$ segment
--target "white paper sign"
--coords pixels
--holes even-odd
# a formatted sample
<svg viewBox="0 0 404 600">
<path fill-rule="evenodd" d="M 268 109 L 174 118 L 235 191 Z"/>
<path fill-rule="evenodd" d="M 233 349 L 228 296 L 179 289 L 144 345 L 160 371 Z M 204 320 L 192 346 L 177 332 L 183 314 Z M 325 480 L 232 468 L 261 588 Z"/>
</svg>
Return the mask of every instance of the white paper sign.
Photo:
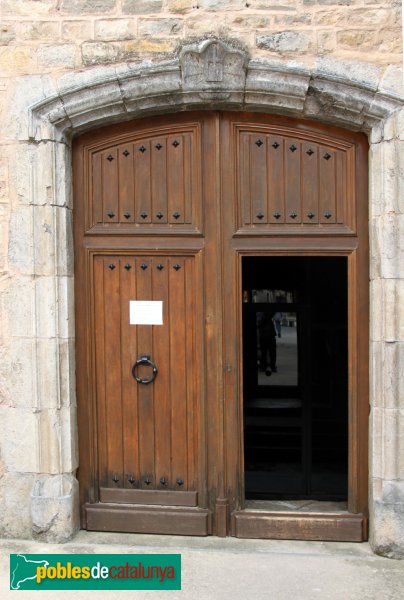
<svg viewBox="0 0 404 600">
<path fill-rule="evenodd" d="M 130 324 L 147 325 L 163 325 L 163 316 L 162 312 L 163 308 L 163 301 L 130 301 Z"/>
</svg>

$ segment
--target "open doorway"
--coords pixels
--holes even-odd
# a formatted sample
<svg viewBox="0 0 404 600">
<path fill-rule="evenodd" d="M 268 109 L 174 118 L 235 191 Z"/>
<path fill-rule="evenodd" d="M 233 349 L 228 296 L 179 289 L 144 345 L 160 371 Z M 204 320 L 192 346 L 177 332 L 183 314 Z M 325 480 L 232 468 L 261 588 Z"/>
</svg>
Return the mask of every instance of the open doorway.
<svg viewBox="0 0 404 600">
<path fill-rule="evenodd" d="M 348 326 L 347 257 L 250 257 L 243 257 L 242 271 L 243 293 L 243 349 L 245 499 L 258 507 L 261 501 L 290 501 L 290 507 L 299 508 L 311 501 L 336 503 L 342 509 L 347 499 L 348 481 Z"/>
</svg>

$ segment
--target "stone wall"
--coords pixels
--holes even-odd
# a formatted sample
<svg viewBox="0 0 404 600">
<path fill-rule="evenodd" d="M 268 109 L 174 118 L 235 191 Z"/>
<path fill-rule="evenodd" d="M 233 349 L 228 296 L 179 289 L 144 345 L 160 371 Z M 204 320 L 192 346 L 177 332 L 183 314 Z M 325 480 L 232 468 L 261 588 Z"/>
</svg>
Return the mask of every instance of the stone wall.
<svg viewBox="0 0 404 600">
<path fill-rule="evenodd" d="M 200 89 L 189 89 L 182 78 L 180 48 L 194 40 L 216 35 L 242 48 L 249 61 L 242 90 L 234 88 L 230 77 L 223 83 L 224 101 L 217 101 L 213 92 L 205 107 L 262 110 L 323 121 L 366 132 L 370 138 L 371 354 L 370 496 L 372 544 L 377 551 L 396 556 L 404 555 L 404 381 L 402 376 L 404 353 L 404 203 L 404 113 L 403 104 L 400 0 L 350 0 L 249 0 L 3 0 L 0 31 L 0 331 L 0 536 L 64 540 L 78 528 L 78 511 L 76 471 L 78 465 L 74 370 L 74 316 L 71 223 L 70 136 L 86 128 L 145 114 L 202 106 Z"/>
<path fill-rule="evenodd" d="M 363 60 L 376 65 L 400 64 L 402 56 L 401 15 L 401 0 L 248 0 L 2 0 L 2 23 L 0 33 L 0 68 L 6 75 L 45 73 L 128 60 L 137 61 L 149 58 L 172 56 L 180 41 L 211 33 L 235 38 L 249 47 L 256 57 L 289 57 L 308 64 L 316 56 L 331 56 L 346 60 Z"/>
</svg>

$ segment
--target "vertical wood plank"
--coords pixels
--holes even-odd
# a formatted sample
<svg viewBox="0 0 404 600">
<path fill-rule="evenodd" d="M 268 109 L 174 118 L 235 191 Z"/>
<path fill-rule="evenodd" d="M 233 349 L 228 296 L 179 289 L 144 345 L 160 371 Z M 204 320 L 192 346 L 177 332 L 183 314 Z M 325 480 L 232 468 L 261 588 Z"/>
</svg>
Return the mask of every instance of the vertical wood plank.
<svg viewBox="0 0 404 600">
<path fill-rule="evenodd" d="M 168 144 L 167 169 L 168 207 L 168 211 L 170 222 L 173 215 L 177 213 L 181 216 L 177 220 L 173 218 L 173 222 L 184 223 L 184 139 L 183 135 L 178 134 L 173 136 L 168 136 L 167 140 Z"/>
<path fill-rule="evenodd" d="M 154 417 L 155 419 L 153 385 L 143 385 L 138 383 L 139 449 L 141 476 L 140 488 L 151 489 L 155 486 L 155 458 Z M 137 280 L 137 300 L 152 300 L 152 284 L 153 270 L 155 267 L 155 260 L 149 257 L 137 257 L 135 261 Z M 149 355 L 153 358 L 152 331 L 150 325 L 136 325 L 138 358 L 142 355 Z M 150 373 L 148 369 L 144 376 L 149 376 Z M 143 269 L 142 266 L 146 264 L 147 268 Z M 143 376 L 140 369 L 139 371 L 140 376 Z"/>
<path fill-rule="evenodd" d="M 303 222 L 308 223 L 317 224 L 319 220 L 319 213 L 318 190 L 319 186 L 318 167 L 319 154 L 317 145 L 310 142 L 304 142 L 302 145 L 302 154 L 301 163 L 302 175 L 301 179 L 302 185 L 302 200 Z"/>
<path fill-rule="evenodd" d="M 262 134 L 250 134 L 250 166 L 251 180 L 250 178 L 251 192 L 252 220 L 253 224 L 268 223 L 267 206 L 267 136 Z"/>
<path fill-rule="evenodd" d="M 108 465 L 107 442 L 107 421 L 105 379 L 106 381 L 105 364 L 105 318 L 104 293 L 104 272 L 105 266 L 103 257 L 95 257 L 94 262 L 94 299 L 95 347 L 96 381 L 97 417 L 97 423 L 98 469 L 100 486 L 108 486 Z"/>
<path fill-rule="evenodd" d="M 129 323 L 129 302 L 137 298 L 135 259 L 131 256 L 121 258 L 121 354 L 123 423 L 123 448 L 124 470 L 124 487 L 132 488 L 138 484 L 140 478 L 139 459 L 139 426 L 138 403 L 138 385 L 132 375 L 132 367 L 138 356 L 136 326 Z M 134 479 L 136 483 L 130 483 L 130 478 Z"/>
<path fill-rule="evenodd" d="M 156 488 L 165 489 L 173 489 L 174 485 L 171 475 L 171 402 L 177 400 L 170 395 L 170 332 L 171 324 L 169 318 L 169 270 L 170 266 L 167 258 L 156 257 L 155 263 L 163 266 L 162 270 L 154 269 L 153 274 L 153 301 L 163 301 L 163 326 L 153 326 L 153 358 L 158 368 L 158 374 L 153 384 L 155 407 L 155 422 L 154 426 L 155 444 L 155 458 Z M 161 483 L 162 477 L 167 483 Z"/>
<path fill-rule="evenodd" d="M 299 139 L 287 138 L 285 141 L 284 150 L 285 172 L 284 171 L 285 183 L 285 193 L 286 223 L 301 223 L 302 218 L 301 211 L 301 171 L 300 167 L 301 153 L 301 145 Z"/>
<path fill-rule="evenodd" d="M 345 215 L 344 204 L 348 194 L 347 187 L 346 160 L 346 153 L 341 151 L 335 152 L 336 164 L 336 213 L 337 215 L 336 219 L 337 223 L 342 224 L 345 220 L 347 215 Z"/>
<path fill-rule="evenodd" d="M 104 259 L 104 284 L 105 308 L 104 317 L 105 339 L 105 378 L 106 416 L 108 467 L 108 487 L 116 486 L 122 488 L 123 476 L 122 418 L 121 373 L 121 317 L 120 310 L 121 306 L 120 299 L 120 258 L 115 256 L 109 256 Z M 115 474 L 120 480 L 115 483 L 111 480 Z"/>
<path fill-rule="evenodd" d="M 251 222 L 251 199 L 250 176 L 250 144 L 249 135 L 245 133 L 240 133 L 238 139 L 238 169 L 239 189 L 238 193 L 239 199 L 239 204 L 241 212 L 241 225 L 249 225 Z"/>
<path fill-rule="evenodd" d="M 120 207 L 119 221 L 123 223 L 132 223 L 135 221 L 134 190 L 133 163 L 134 159 L 132 142 L 119 147 L 118 152 L 119 189 L 119 209 Z"/>
<path fill-rule="evenodd" d="M 102 180 L 102 170 L 101 153 L 97 152 L 92 154 L 91 159 L 92 163 L 91 182 L 91 189 L 92 219 L 94 224 L 101 224 L 103 221 L 103 203 Z"/>
<path fill-rule="evenodd" d="M 179 218 L 176 222 L 183 222 L 189 224 L 192 223 L 193 213 L 193 207 L 197 197 L 198 197 L 198 189 L 196 195 L 194 192 L 193 180 L 198 172 L 197 158 L 194 155 L 195 144 L 196 144 L 195 134 L 183 134 L 184 146 L 184 201 L 185 203 L 183 213 L 183 221 Z"/>
<path fill-rule="evenodd" d="M 134 166 L 135 170 L 134 174 L 135 184 L 135 221 L 139 223 L 152 223 L 152 217 L 151 195 L 150 156 L 150 144 L 148 140 L 137 140 L 134 144 Z"/>
<path fill-rule="evenodd" d="M 184 259 L 178 258 L 177 263 L 181 268 L 177 270 L 169 268 L 169 308 L 170 330 L 170 384 L 171 406 L 171 435 L 172 445 L 171 449 L 172 465 L 172 477 L 174 481 L 182 480 L 183 484 L 178 489 L 187 490 L 187 440 L 188 436 L 186 408 L 187 396 L 187 384 L 186 355 L 187 351 L 185 343 L 186 337 L 186 329 L 185 278 Z"/>
<path fill-rule="evenodd" d="M 280 136 L 276 136 L 270 135 L 267 141 L 268 146 L 267 157 L 268 195 L 268 214 L 270 223 L 285 223 L 285 193 L 284 160 L 284 139 Z"/>
<path fill-rule="evenodd" d="M 152 218 L 155 222 L 166 223 L 167 219 L 167 139 L 164 135 L 157 138 L 153 138 L 150 143 L 151 161 L 151 184 L 152 206 Z M 160 219 L 156 218 L 156 214 L 160 214 L 165 215 Z"/>
<path fill-rule="evenodd" d="M 112 148 L 101 153 L 102 177 L 103 212 L 103 222 L 108 223 L 117 223 L 119 220 L 118 172 L 117 148 Z"/>
<path fill-rule="evenodd" d="M 197 360 L 195 342 L 195 324 L 196 304 L 195 299 L 196 287 L 194 258 L 184 258 L 185 284 L 185 309 L 186 337 L 185 343 L 186 351 L 186 404 L 187 430 L 188 434 L 187 439 L 188 472 L 187 471 L 188 489 L 196 490 L 196 447 L 197 439 L 195 433 L 197 429 L 196 423 L 197 411 L 196 398 L 197 400 L 197 383 L 196 376 Z"/>
<path fill-rule="evenodd" d="M 319 164 L 320 170 L 320 189 L 319 193 L 320 221 L 322 223 L 336 223 L 336 167 L 335 152 L 330 148 L 321 145 L 320 150 Z"/>
</svg>

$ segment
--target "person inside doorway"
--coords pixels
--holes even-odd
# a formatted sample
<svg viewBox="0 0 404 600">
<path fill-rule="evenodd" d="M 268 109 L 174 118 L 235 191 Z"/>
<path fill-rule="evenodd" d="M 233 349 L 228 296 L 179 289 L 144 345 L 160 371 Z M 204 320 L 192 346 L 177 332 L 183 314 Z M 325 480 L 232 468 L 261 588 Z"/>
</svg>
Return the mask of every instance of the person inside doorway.
<svg viewBox="0 0 404 600">
<path fill-rule="evenodd" d="M 257 322 L 259 338 L 260 354 L 260 370 L 264 372 L 267 376 L 271 376 L 272 372 L 277 372 L 276 359 L 276 332 L 272 313 L 266 311 L 257 313 Z"/>
</svg>

